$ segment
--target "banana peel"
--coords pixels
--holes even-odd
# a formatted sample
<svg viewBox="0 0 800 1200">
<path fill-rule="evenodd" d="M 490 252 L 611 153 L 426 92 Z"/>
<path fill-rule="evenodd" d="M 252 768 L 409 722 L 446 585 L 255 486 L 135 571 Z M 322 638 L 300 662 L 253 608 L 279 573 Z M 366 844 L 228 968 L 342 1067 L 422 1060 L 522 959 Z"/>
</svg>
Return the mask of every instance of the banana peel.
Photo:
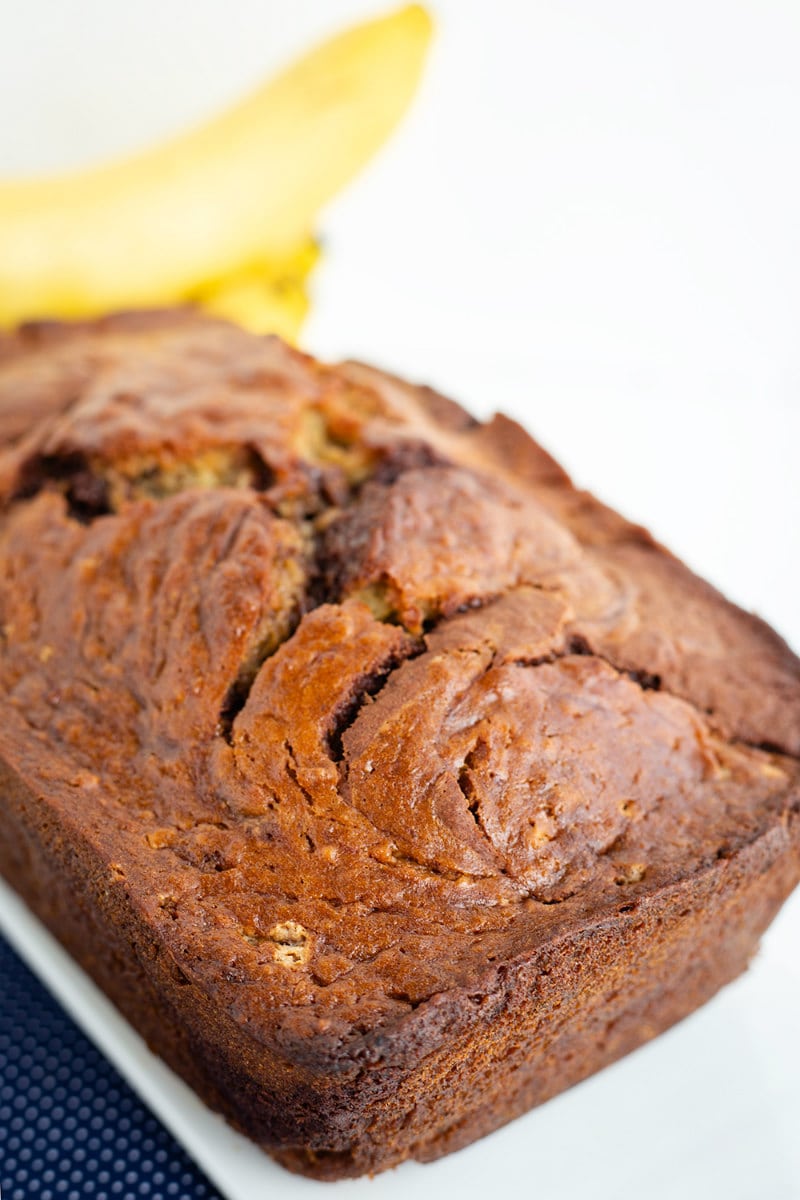
<svg viewBox="0 0 800 1200">
<path fill-rule="evenodd" d="M 417 87 L 431 33 L 430 19 L 421 7 L 413 5 L 353 28 L 324 43 L 233 108 L 195 130 L 123 161 L 77 173 L 27 181 L 0 183 L 0 325 L 38 316 L 89 316 L 116 308 L 180 303 L 195 296 L 220 312 L 239 313 L 251 327 L 273 317 L 282 291 L 295 324 L 302 318 L 304 280 L 310 268 L 306 250 L 318 211 L 373 155 L 402 116 Z M 287 273 L 285 263 L 300 260 L 301 270 Z"/>
<path fill-rule="evenodd" d="M 296 342 L 310 304 L 305 282 L 319 257 L 319 245 L 310 239 L 282 263 L 255 263 L 223 279 L 202 286 L 189 299 L 215 315 L 225 318 L 255 333 L 273 332 L 290 342 Z"/>
</svg>

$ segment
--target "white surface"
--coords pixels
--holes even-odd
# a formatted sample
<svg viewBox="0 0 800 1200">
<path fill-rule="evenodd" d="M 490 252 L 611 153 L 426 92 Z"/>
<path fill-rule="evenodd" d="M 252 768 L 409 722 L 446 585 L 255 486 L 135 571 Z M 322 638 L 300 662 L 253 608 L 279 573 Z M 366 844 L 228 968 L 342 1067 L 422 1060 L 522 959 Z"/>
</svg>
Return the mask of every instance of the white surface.
<svg viewBox="0 0 800 1200">
<path fill-rule="evenodd" d="M 541 0 L 537 2 L 440 0 L 438 41 L 417 107 L 388 150 L 325 215 L 326 258 L 306 343 L 325 356 L 363 356 L 447 390 L 482 414 L 500 406 L 523 420 L 586 486 L 654 529 L 667 543 L 747 607 L 756 608 L 800 647 L 800 471 L 800 174 L 797 157 L 800 116 L 800 6 L 793 0 L 678 0 L 667 6 L 624 0 Z M 374 1182 L 337 1185 L 339 1195 L 459 1194 L 465 1200 L 502 1191 L 535 1193 L 539 1200 L 617 1197 L 635 1190 L 651 1200 L 796 1200 L 800 1193 L 800 1037 L 798 1033 L 800 900 L 796 897 L 772 930 L 754 969 L 697 1016 L 633 1057 L 484 1142 L 433 1167 L 407 1166 Z M 132 147 L 210 110 L 245 89 L 311 35 L 380 6 L 360 0 L 193 0 L 142 0 L 124 7 L 95 0 L 31 0 L 5 15 L 0 50 L 0 172 L 45 169 Z M 0 916 L 34 964 L 232 1200 L 318 1192 L 319 1186 L 289 1177 L 232 1134 L 143 1051 L 134 1035 L 1 893 Z"/>
</svg>

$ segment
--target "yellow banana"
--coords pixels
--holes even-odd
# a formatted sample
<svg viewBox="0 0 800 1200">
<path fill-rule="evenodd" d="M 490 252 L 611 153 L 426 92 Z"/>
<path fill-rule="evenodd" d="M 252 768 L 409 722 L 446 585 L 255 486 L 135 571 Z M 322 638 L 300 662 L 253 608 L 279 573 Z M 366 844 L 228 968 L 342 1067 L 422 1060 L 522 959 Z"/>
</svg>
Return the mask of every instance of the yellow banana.
<svg viewBox="0 0 800 1200">
<path fill-rule="evenodd" d="M 296 343 L 309 308 L 308 296 L 302 283 L 293 281 L 289 287 L 277 287 L 261 276 L 244 273 L 198 296 L 198 302 L 203 309 L 256 333 L 274 333 L 291 343 Z"/>
<path fill-rule="evenodd" d="M 36 315 L 88 315 L 117 307 L 177 302 L 199 292 L 205 281 L 234 277 L 254 262 L 281 261 L 305 245 L 317 210 L 371 157 L 400 118 L 415 91 L 430 36 L 430 21 L 422 8 L 414 5 L 353 28 L 323 44 L 229 111 L 200 128 L 125 161 L 62 177 L 0 184 L 0 324 Z"/>
<path fill-rule="evenodd" d="M 189 298 L 216 315 L 226 318 L 256 333 L 273 332 L 291 342 L 296 342 L 309 305 L 305 282 L 319 255 L 317 244 L 310 240 L 283 263 L 256 263 L 222 279 L 202 286 Z"/>
</svg>

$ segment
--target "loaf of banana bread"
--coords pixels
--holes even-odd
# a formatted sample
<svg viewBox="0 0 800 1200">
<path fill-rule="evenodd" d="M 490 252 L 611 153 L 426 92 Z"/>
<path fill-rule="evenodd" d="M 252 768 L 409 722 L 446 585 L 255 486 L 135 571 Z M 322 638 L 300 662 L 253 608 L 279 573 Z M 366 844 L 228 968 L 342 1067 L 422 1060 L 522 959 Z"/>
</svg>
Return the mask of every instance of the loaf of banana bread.
<svg viewBox="0 0 800 1200">
<path fill-rule="evenodd" d="M 155 1048 L 214 1107 L 290 1168 L 327 1179 L 381 1170 L 409 1157 L 428 1160 L 463 1146 L 626 1053 L 693 1010 L 745 967 L 763 930 L 800 876 L 800 663 L 767 625 L 730 604 L 637 527 L 582 492 L 523 430 L 501 415 L 482 425 L 448 399 L 358 364 L 329 368 L 286 346 L 187 311 L 129 314 L 74 326 L 39 324 L 0 339 L 0 692 L 0 870 Z"/>
</svg>

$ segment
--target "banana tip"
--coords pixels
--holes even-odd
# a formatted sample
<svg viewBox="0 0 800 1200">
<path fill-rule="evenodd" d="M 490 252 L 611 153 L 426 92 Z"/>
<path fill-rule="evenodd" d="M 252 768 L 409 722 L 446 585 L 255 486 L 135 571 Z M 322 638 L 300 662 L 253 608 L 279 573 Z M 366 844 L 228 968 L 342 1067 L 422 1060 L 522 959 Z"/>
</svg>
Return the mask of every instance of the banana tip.
<svg viewBox="0 0 800 1200">
<path fill-rule="evenodd" d="M 418 33 L 428 38 L 432 35 L 434 28 L 434 21 L 432 15 L 424 5 L 414 3 L 407 5 L 400 9 L 394 14 L 396 18 L 403 21 L 409 28 L 413 26 Z"/>
</svg>

